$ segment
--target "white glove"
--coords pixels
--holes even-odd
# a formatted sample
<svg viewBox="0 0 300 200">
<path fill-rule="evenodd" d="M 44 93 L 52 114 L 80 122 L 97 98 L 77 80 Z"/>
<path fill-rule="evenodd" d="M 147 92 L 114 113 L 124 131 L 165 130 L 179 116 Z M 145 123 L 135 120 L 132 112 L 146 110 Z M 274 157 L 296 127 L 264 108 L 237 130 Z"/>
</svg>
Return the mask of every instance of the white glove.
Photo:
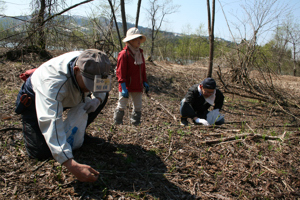
<svg viewBox="0 0 300 200">
<path fill-rule="evenodd" d="M 100 101 L 96 98 L 93 99 L 87 102 L 86 103 L 84 107 L 84 111 L 85 109 L 87 114 L 88 113 L 95 112 L 99 105 L 100 105 Z"/>
<path fill-rule="evenodd" d="M 208 126 L 211 124 L 207 123 L 209 122 L 204 119 L 203 119 L 198 118 L 194 121 L 199 124 L 203 124 L 204 126 Z"/>
</svg>

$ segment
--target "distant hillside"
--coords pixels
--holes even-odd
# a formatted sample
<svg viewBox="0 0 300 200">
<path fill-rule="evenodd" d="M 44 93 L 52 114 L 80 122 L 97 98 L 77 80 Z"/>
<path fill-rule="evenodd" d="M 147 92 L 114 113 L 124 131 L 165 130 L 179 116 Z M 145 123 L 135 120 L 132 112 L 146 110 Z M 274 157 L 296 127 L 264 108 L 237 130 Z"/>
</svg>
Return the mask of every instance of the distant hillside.
<svg viewBox="0 0 300 200">
<path fill-rule="evenodd" d="M 19 24 L 24 23 L 24 21 L 30 20 L 31 18 L 31 16 L 14 16 L 13 18 L 11 17 L 6 17 L 0 18 L 0 27 L 3 27 L 1 28 L 6 29 L 10 27 L 15 26 Z M 78 26 L 83 26 L 89 22 L 89 18 L 77 15 L 70 16 L 66 15 L 64 15 L 57 17 L 57 19 L 62 18 L 63 18 L 71 23 L 74 23 Z M 150 29 L 142 26 L 138 26 L 138 28 L 141 32 L 145 33 L 150 31 Z M 99 20 L 102 23 L 108 22 L 108 19 L 104 17 L 100 17 Z M 131 23 L 127 23 L 127 27 L 130 28 L 135 26 L 135 25 Z M 119 29 L 122 29 L 122 23 L 118 22 L 118 25 Z M 169 32 L 169 34 L 171 34 L 173 35 L 174 33 Z"/>
<path fill-rule="evenodd" d="M 56 18 L 56 20 L 63 19 L 64 21 L 68 20 L 66 24 L 73 25 L 77 27 L 81 27 L 83 31 L 85 28 L 86 30 L 85 24 L 89 24 L 89 18 L 83 16 L 75 15 L 71 16 L 65 15 L 61 15 Z M 0 18 L 0 30 L 15 26 L 19 24 L 24 23 L 24 21 L 32 19 L 31 18 L 31 16 L 14 16 L 13 18 L 9 17 L 6 17 Z M 163 34 L 168 37 L 180 37 L 184 34 L 171 32 L 166 31 L 162 31 Z M 149 34 L 151 33 L 151 29 L 142 26 L 138 26 L 138 29 L 142 32 L 140 33 Z M 99 20 L 100 22 L 105 24 L 105 21 L 108 25 L 109 21 L 108 19 L 104 17 L 100 17 Z M 223 39 L 224 38 L 219 38 L 215 37 L 215 39 L 220 41 L 224 41 L 228 43 L 232 43 L 231 42 Z M 135 24 L 129 23 L 127 23 L 127 27 L 128 29 L 135 26 Z M 123 23 L 119 22 L 118 23 L 119 30 L 122 30 L 122 24 Z M 208 37 L 207 36 L 203 36 L 203 37 L 208 39 Z"/>
</svg>

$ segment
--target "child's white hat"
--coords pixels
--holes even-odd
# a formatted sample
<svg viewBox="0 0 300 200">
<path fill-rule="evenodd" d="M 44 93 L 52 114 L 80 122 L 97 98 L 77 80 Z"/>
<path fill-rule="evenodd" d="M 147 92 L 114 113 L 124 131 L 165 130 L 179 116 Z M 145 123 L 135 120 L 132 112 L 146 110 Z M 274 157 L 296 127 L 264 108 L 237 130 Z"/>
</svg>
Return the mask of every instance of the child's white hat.
<svg viewBox="0 0 300 200">
<path fill-rule="evenodd" d="M 123 42 L 127 42 L 131 40 L 135 39 L 139 37 L 141 37 L 141 43 L 145 42 L 146 41 L 146 37 L 142 34 L 140 34 L 139 30 L 136 28 L 135 27 L 128 29 L 128 30 L 126 34 L 126 36 L 123 40 Z"/>
</svg>

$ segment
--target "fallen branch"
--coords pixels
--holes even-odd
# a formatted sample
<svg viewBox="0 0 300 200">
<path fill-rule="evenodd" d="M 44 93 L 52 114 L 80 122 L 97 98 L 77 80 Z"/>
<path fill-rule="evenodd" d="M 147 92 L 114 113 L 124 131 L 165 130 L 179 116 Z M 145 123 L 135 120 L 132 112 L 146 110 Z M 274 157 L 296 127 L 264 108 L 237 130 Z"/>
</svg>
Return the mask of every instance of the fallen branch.
<svg viewBox="0 0 300 200">
<path fill-rule="evenodd" d="M 241 124 L 249 122 L 247 121 L 230 121 L 226 122 L 226 120 L 224 124 L 231 124 L 238 123 L 239 124 L 240 123 Z"/>
<path fill-rule="evenodd" d="M 213 140 L 207 140 L 200 143 L 203 144 L 213 144 L 222 143 L 228 141 L 236 140 L 244 138 L 250 136 L 252 136 L 247 139 L 251 139 L 260 138 L 266 140 L 279 140 L 283 141 L 283 140 L 282 136 L 276 137 L 277 136 L 272 136 L 262 135 L 251 133 L 245 133 L 247 134 L 242 134 L 233 136 L 231 137 L 221 138 Z"/>
<path fill-rule="evenodd" d="M 246 124 L 251 131 L 255 134 L 254 130 L 247 124 L 249 123 L 246 123 Z"/>
<path fill-rule="evenodd" d="M 147 97 L 154 101 L 155 103 L 159 105 L 171 116 L 172 116 L 172 117 L 176 122 L 177 120 L 178 119 L 174 116 L 176 115 L 174 115 L 159 102 L 159 101 L 147 94 Z"/>
<path fill-rule="evenodd" d="M 47 159 L 44 161 L 34 169 L 31 171 L 33 172 L 37 171 L 40 167 L 42 167 L 45 163 L 49 161 L 49 159 Z"/>
<path fill-rule="evenodd" d="M 286 130 L 280 137 L 281 140 L 283 141 L 286 134 Z"/>
<path fill-rule="evenodd" d="M 250 139 L 261 138 L 259 139 L 272 140 L 278 140 L 278 139 L 282 141 L 283 141 L 281 137 L 271 136 L 269 136 L 256 134 Z"/>
<path fill-rule="evenodd" d="M 3 132 L 5 131 L 14 130 L 22 130 L 22 128 L 3 128 L 5 129 L 0 129 L 0 132 L 4 131 Z"/>
<path fill-rule="evenodd" d="M 221 142 L 215 145 L 221 145 L 227 143 L 227 144 L 231 142 L 234 143 L 244 142 L 246 140 L 244 139 L 238 139 L 229 141 Z"/>
<path fill-rule="evenodd" d="M 276 103 L 281 110 L 287 114 L 290 115 L 296 119 L 300 121 L 300 119 L 291 113 L 287 111 L 276 101 Z"/>
<path fill-rule="evenodd" d="M 254 136 L 254 134 L 252 133 L 246 133 L 248 134 L 243 134 L 237 135 L 230 137 L 223 138 L 212 140 L 207 140 L 200 143 L 204 144 L 213 144 L 220 143 L 222 142 L 235 140 L 243 138 L 249 136 Z"/>
<path fill-rule="evenodd" d="M 172 141 L 170 144 L 169 152 L 165 159 L 163 160 L 165 161 L 170 157 L 172 149 Z"/>
</svg>

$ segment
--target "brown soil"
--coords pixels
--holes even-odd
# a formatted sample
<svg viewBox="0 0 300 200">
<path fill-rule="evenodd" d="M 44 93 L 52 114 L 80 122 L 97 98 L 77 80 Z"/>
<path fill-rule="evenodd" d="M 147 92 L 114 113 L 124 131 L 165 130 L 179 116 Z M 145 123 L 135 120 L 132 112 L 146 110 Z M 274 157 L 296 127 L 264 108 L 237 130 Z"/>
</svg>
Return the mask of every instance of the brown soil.
<svg viewBox="0 0 300 200">
<path fill-rule="evenodd" d="M 102 113 L 86 131 L 90 134 L 104 139 L 110 144 L 106 145 L 85 145 L 74 153 L 75 158 L 78 162 L 87 164 L 99 171 L 101 175 L 95 183 L 83 183 L 76 180 L 66 169 L 53 160 L 39 161 L 28 158 L 22 138 L 22 127 L 21 116 L 14 114 L 14 103 L 19 89 L 22 83 L 18 75 L 33 66 L 38 66 L 41 62 L 24 63 L 16 62 L 5 62 L 0 64 L 1 95 L 0 176 L 0 199 L 300 199 L 300 134 L 299 121 L 300 115 L 299 108 L 289 108 L 295 116 L 282 111 L 280 107 L 253 99 L 225 93 L 226 98 L 223 111 L 226 121 L 225 125 L 207 127 L 190 125 L 186 127 L 180 127 L 179 103 L 189 87 L 203 79 L 206 74 L 206 68 L 197 64 L 186 66 L 177 65 L 165 62 L 153 64 L 147 62 L 147 74 L 151 91 L 151 99 L 144 95 L 143 101 L 142 126 L 131 126 L 129 122 L 131 105 L 126 112 L 123 125 L 113 126 L 113 114 L 117 101 L 117 83 L 114 79 L 113 89 L 110 93 L 109 100 Z M 299 78 L 282 76 L 280 81 L 299 88 Z M 117 147 L 117 151 L 111 152 L 112 146 Z"/>
</svg>

